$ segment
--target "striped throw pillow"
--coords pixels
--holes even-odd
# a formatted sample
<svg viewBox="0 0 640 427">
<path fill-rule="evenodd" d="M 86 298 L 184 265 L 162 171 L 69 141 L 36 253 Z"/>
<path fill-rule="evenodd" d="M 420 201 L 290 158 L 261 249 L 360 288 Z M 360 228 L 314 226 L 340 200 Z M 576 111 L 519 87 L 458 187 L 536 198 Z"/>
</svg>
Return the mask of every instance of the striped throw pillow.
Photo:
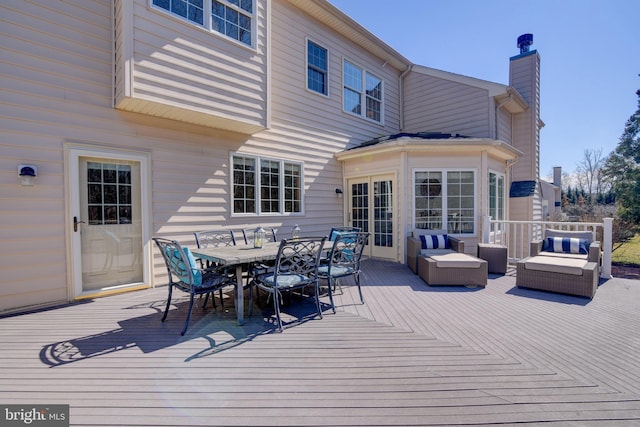
<svg viewBox="0 0 640 427">
<path fill-rule="evenodd" d="M 547 237 L 547 251 L 552 252 L 560 253 L 583 254 L 588 254 L 587 244 L 587 240 L 583 239 L 576 238 L 560 237 Z"/>
<path fill-rule="evenodd" d="M 420 235 L 422 249 L 449 249 L 450 247 L 447 234 L 441 235 Z"/>
</svg>

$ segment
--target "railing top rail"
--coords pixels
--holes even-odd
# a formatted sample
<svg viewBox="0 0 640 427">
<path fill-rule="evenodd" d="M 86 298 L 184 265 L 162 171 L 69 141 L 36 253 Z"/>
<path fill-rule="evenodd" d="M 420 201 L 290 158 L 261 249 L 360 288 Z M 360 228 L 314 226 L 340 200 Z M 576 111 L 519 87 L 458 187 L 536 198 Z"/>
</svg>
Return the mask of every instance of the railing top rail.
<svg viewBox="0 0 640 427">
<path fill-rule="evenodd" d="M 522 224 L 526 224 L 546 226 L 552 225 L 553 226 L 572 226 L 595 227 L 599 227 L 603 226 L 603 223 L 595 222 L 565 222 L 559 221 L 555 222 L 547 221 L 537 221 L 503 220 L 499 220 L 489 219 L 490 223 L 499 223 Z"/>
</svg>

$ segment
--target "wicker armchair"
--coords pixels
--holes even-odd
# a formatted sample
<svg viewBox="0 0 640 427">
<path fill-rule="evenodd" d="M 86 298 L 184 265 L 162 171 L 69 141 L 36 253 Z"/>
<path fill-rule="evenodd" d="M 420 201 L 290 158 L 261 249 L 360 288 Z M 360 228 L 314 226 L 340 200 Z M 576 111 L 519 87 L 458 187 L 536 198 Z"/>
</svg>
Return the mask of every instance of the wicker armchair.
<svg viewBox="0 0 640 427">
<path fill-rule="evenodd" d="M 526 288 L 594 298 L 597 289 L 599 278 L 599 270 L 601 254 L 599 241 L 593 241 L 593 234 L 589 232 L 554 230 L 545 230 L 544 239 L 531 242 L 531 256 L 517 262 L 516 279 L 516 286 L 520 288 Z M 549 239 L 553 239 L 557 243 L 562 242 L 564 249 L 560 247 L 553 247 Z"/>
<path fill-rule="evenodd" d="M 486 286 L 488 275 L 488 263 L 484 260 L 464 253 L 464 241 L 447 235 L 443 230 L 416 230 L 412 237 L 407 237 L 407 264 L 416 273 L 429 285 L 447 285 Z M 424 248 L 424 243 L 428 244 Z M 440 246 L 443 242 L 445 246 Z"/>
</svg>

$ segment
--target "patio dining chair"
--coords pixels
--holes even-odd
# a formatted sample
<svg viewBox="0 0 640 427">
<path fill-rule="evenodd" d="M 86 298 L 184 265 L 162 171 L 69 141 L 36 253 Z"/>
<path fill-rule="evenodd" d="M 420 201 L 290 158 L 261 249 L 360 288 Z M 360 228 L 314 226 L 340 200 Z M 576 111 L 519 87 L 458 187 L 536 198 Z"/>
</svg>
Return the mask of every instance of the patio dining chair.
<svg viewBox="0 0 640 427">
<path fill-rule="evenodd" d="M 242 230 L 244 242 L 247 245 L 254 245 L 254 233 L 255 229 L 244 229 Z M 269 229 L 265 230 L 265 242 L 277 242 L 277 231 L 274 227 Z"/>
<path fill-rule="evenodd" d="M 196 244 L 198 248 L 217 247 L 236 246 L 237 242 L 235 234 L 232 230 L 209 230 L 205 231 L 194 232 Z M 214 265 L 209 261 L 197 260 L 201 263 L 201 268 L 217 268 L 222 274 L 226 274 L 235 279 L 235 270 L 226 268 L 221 266 Z M 224 308 L 223 292 L 222 288 L 218 290 L 219 292 L 219 297 L 223 310 Z M 214 308 L 216 307 L 214 295 L 211 292 L 211 297 Z M 209 295 L 207 293 L 204 304 L 206 305 Z"/>
<path fill-rule="evenodd" d="M 332 227 L 329 236 L 329 241 L 334 241 L 337 236 L 343 233 L 348 233 L 359 232 L 363 231 L 358 227 L 345 226 L 341 226 L 343 227 Z"/>
<path fill-rule="evenodd" d="M 262 261 L 253 263 L 249 267 L 248 272 L 247 283 L 251 282 L 256 275 L 273 271 L 273 262 L 268 262 Z M 254 235 L 255 229 L 243 229 L 242 231 L 245 245 L 254 246 Z M 277 229 L 273 228 L 265 230 L 265 234 L 264 241 L 271 243 L 277 242 Z"/>
<path fill-rule="evenodd" d="M 278 331 L 283 332 L 280 308 L 283 292 L 312 286 L 314 290 L 314 296 L 318 317 L 323 318 L 319 300 L 318 268 L 321 255 L 326 237 L 312 237 L 293 240 L 283 239 L 280 244 L 275 265 L 272 271 L 256 275 L 252 283 L 250 294 L 250 311 L 253 306 L 253 286 L 268 293 L 273 301 Z"/>
<path fill-rule="evenodd" d="M 327 282 L 328 292 L 333 312 L 336 312 L 333 295 L 339 285 L 339 279 L 346 277 L 352 276 L 357 286 L 361 302 L 364 304 L 363 296 L 360 283 L 360 274 L 361 270 L 360 265 L 363 251 L 367 244 L 370 233 L 366 232 L 345 232 L 336 236 L 326 262 L 321 265 L 318 271 L 320 279 L 325 279 Z"/>
<path fill-rule="evenodd" d="M 229 285 L 233 285 L 233 278 L 221 273 L 214 269 L 202 269 L 188 248 L 183 248 L 177 241 L 155 237 L 153 239 L 159 248 L 165 262 L 168 273 L 168 295 L 167 302 L 162 321 L 164 322 L 167 316 L 171 302 L 174 287 L 190 295 L 190 300 L 187 318 L 180 335 L 184 335 L 188 328 L 193 309 L 194 301 L 195 296 L 209 294 Z"/>
</svg>

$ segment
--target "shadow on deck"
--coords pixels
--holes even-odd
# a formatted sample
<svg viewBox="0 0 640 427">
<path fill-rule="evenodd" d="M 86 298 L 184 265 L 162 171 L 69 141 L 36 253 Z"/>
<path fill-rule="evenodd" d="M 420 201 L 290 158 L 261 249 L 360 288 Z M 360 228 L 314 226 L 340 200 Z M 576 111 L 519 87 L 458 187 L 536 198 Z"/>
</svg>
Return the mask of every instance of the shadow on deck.
<svg viewBox="0 0 640 427">
<path fill-rule="evenodd" d="M 178 298 L 165 323 L 160 322 L 167 290 L 162 287 L 1 319 L 0 400 L 3 404 L 44 403 L 70 405 L 70 425 L 457 425 L 545 423 L 551 425 L 640 425 L 640 280 L 613 279 L 602 282 L 594 300 L 516 288 L 512 270 L 504 276 L 491 275 L 487 288 L 430 287 L 401 264 L 366 259 L 362 279 L 365 304 L 361 304 L 356 290 L 347 279 L 336 296 L 337 314 L 332 314 L 325 297 L 323 320 L 313 316 L 314 306 L 295 294 L 283 310 L 289 326 L 283 333 L 275 333 L 270 306 L 265 304 L 242 327 L 236 324 L 231 294 L 226 296 L 224 308 L 196 308 L 187 335 L 180 337 L 188 303 Z"/>
</svg>

